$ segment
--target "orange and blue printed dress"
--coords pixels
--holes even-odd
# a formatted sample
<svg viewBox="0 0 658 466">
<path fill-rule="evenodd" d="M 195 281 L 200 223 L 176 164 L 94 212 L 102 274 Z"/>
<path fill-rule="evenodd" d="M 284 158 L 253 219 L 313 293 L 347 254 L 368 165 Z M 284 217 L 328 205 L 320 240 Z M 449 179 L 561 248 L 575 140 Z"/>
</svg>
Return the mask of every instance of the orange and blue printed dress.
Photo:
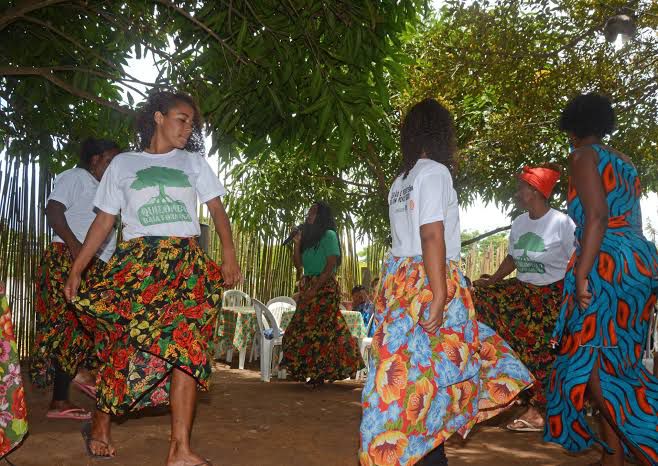
<svg viewBox="0 0 658 466">
<path fill-rule="evenodd" d="M 575 286 L 574 265 L 581 248 L 578 244 L 567 270 L 563 300 L 553 339 L 561 344 L 549 379 L 545 440 L 558 443 L 571 451 L 580 451 L 596 442 L 609 449 L 594 433 L 585 420 L 583 409 L 586 387 L 593 369 L 598 366 L 602 392 L 608 412 L 625 440 L 642 451 L 651 464 L 658 464 L 658 379 L 650 374 L 642 364 L 642 354 L 656 300 L 655 277 L 658 271 L 658 256 L 655 246 L 643 237 L 640 204 L 641 189 L 637 171 L 633 166 L 601 146 L 593 145 L 599 157 L 598 168 L 607 196 L 609 215 L 608 225 L 597 257 L 588 278 L 592 301 L 586 310 L 580 310 L 575 301 Z M 578 243 L 582 240 L 585 219 L 584 210 L 575 188 L 570 184 L 568 199 L 568 212 L 576 224 L 576 238 Z"/>
<path fill-rule="evenodd" d="M 385 262 L 375 310 L 376 330 L 373 338 L 368 377 L 362 393 L 362 413 L 359 460 L 362 466 L 388 466 L 413 465 L 456 432 L 465 437 L 475 424 L 496 415 L 508 406 L 518 394 L 533 383 L 533 377 L 514 352 L 492 329 L 476 321 L 472 298 L 457 263 L 449 263 L 446 280 L 448 293 L 442 326 L 436 334 L 429 334 L 418 324 L 419 320 L 428 318 L 429 308 L 433 298 L 421 256 L 409 257 L 390 256 Z"/>
</svg>

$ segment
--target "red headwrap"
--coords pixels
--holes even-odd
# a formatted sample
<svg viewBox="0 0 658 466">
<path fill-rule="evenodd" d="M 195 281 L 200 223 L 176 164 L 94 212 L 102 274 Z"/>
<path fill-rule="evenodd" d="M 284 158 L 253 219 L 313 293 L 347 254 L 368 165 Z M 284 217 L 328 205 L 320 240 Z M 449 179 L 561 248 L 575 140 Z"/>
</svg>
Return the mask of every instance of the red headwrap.
<svg viewBox="0 0 658 466">
<path fill-rule="evenodd" d="M 543 167 L 533 167 L 525 166 L 522 173 L 519 176 L 519 178 L 535 188 L 548 199 L 560 176 L 560 173 L 552 169 Z"/>
</svg>

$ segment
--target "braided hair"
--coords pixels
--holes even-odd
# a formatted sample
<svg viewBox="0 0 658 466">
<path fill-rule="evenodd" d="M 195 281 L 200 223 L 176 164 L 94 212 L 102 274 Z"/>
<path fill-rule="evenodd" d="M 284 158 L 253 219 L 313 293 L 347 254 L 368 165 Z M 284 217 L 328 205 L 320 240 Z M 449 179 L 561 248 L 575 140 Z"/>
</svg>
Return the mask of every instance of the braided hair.
<svg viewBox="0 0 658 466">
<path fill-rule="evenodd" d="M 409 172 L 424 154 L 430 159 L 443 164 L 452 172 L 454 166 L 454 155 L 456 151 L 456 144 L 455 129 L 451 113 L 442 105 L 434 99 L 428 98 L 414 105 L 405 116 L 401 129 L 401 148 L 403 159 L 400 171 L 405 179 Z"/>
<path fill-rule="evenodd" d="M 136 128 L 138 135 L 138 150 L 143 151 L 150 146 L 153 137 L 155 133 L 156 125 L 154 118 L 155 112 L 160 112 L 164 115 L 172 108 L 180 103 L 186 104 L 193 108 L 194 112 L 192 133 L 184 149 L 191 152 L 204 152 L 204 145 L 201 124 L 202 124 L 199 109 L 192 97 L 183 93 L 176 93 L 168 91 L 159 91 L 151 94 L 141 108 L 138 113 L 136 121 Z"/>
</svg>

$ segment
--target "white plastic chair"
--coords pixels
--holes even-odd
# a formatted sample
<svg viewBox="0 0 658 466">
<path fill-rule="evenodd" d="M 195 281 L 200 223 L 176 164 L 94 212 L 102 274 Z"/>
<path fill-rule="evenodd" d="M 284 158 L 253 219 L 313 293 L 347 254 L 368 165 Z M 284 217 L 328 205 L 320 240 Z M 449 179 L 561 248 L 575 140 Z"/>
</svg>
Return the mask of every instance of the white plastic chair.
<svg viewBox="0 0 658 466">
<path fill-rule="evenodd" d="M 237 290 L 229 290 L 224 292 L 222 299 L 222 307 L 229 306 L 243 306 L 248 307 L 252 305 L 252 299 L 245 293 L 241 291 Z M 226 354 L 226 362 L 230 364 L 232 361 L 233 351 L 233 347 L 228 347 Z M 244 365 L 244 361 L 243 358 L 240 362 L 241 369 Z M 216 329 L 216 334 L 217 332 L 218 326 Z M 218 322 L 219 325 L 219 319 Z"/>
<path fill-rule="evenodd" d="M 267 301 L 266 307 L 271 311 L 280 327 L 282 316 L 284 311 L 289 310 L 293 310 L 296 308 L 296 304 L 295 300 L 289 297 L 285 296 L 280 296 Z"/>
<path fill-rule="evenodd" d="M 296 303 L 294 299 L 286 296 L 280 296 L 269 300 L 265 306 L 270 310 L 280 328 L 283 314 L 286 310 L 292 310 L 296 309 Z M 256 332 L 252 344 L 249 360 L 251 362 L 259 357 L 259 343 L 258 332 Z"/>
<path fill-rule="evenodd" d="M 250 296 L 243 292 L 238 290 L 229 290 L 224 292 L 222 299 L 222 307 L 227 306 L 251 306 L 252 304 Z"/>
<path fill-rule="evenodd" d="M 260 363 L 261 373 L 261 380 L 265 382 L 269 382 L 271 376 L 273 347 L 282 345 L 283 333 L 280 329 L 274 317 L 268 308 L 264 304 L 254 298 L 252 302 L 256 312 L 256 318 L 259 329 Z M 264 331 L 269 328 L 272 332 L 272 338 L 267 338 Z"/>
<path fill-rule="evenodd" d="M 370 332 L 371 327 L 374 325 L 374 312 L 370 317 L 369 321 L 366 327 L 366 337 L 362 338 L 359 342 L 359 346 L 360 352 L 364 361 L 365 365 L 364 369 L 357 372 L 356 376 L 356 380 L 365 379 L 366 375 L 367 375 L 369 362 L 372 343 L 372 337 L 367 336 Z"/>
</svg>

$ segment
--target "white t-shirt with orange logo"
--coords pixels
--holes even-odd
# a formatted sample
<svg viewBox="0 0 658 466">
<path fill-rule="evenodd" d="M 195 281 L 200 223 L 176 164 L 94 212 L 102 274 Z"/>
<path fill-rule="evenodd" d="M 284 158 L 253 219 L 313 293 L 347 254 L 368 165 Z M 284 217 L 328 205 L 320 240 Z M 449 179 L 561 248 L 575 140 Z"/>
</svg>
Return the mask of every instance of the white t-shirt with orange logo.
<svg viewBox="0 0 658 466">
<path fill-rule="evenodd" d="M 392 186 L 388 196 L 389 214 L 392 236 L 392 254 L 397 257 L 409 257 L 422 255 L 420 229 L 422 225 L 440 221 L 444 223 L 444 234 L 446 246 L 446 260 L 459 260 L 461 247 L 459 212 L 458 201 L 451 174 L 445 165 L 429 159 L 420 159 L 405 178 L 401 175 L 397 177 Z"/>
</svg>

